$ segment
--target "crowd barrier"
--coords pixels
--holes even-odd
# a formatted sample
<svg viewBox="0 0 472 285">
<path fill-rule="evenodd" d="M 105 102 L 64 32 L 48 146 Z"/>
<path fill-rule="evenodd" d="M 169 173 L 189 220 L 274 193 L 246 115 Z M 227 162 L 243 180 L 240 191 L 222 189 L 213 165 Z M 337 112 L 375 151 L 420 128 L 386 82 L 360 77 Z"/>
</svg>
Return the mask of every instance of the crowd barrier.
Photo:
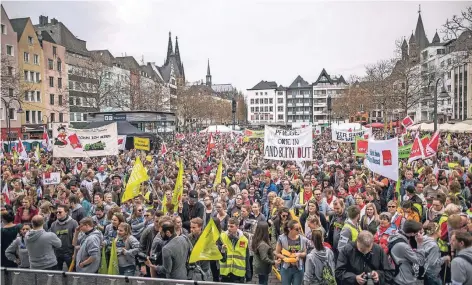
<svg viewBox="0 0 472 285">
<path fill-rule="evenodd" d="M 0 284 L 5 285 L 178 285 L 180 284 L 184 285 L 188 284 L 197 285 L 231 285 L 234 283 L 225 283 L 205 281 L 185 280 L 180 280 L 140 277 L 129 277 L 114 275 L 92 274 L 71 272 L 51 271 L 15 268 L 8 268 L 0 267 L 1 277 Z"/>
</svg>

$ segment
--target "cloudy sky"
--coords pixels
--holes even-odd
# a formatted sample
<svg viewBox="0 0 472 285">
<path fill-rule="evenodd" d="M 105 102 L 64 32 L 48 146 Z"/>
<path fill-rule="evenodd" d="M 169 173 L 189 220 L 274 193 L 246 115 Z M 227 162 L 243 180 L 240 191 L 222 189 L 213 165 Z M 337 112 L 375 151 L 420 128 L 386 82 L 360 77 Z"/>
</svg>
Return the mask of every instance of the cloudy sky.
<svg viewBox="0 0 472 285">
<path fill-rule="evenodd" d="M 347 78 L 352 74 L 362 75 L 366 64 L 394 56 L 395 41 L 409 35 L 415 28 L 418 16 L 418 5 L 421 4 L 422 17 L 428 38 L 431 42 L 436 29 L 440 30 L 446 19 L 470 6 L 470 2 L 355 2 L 267 0 L 203 1 L 190 0 L 184 1 L 117 1 L 108 2 L 34 1 L 2 1 L 9 18 L 30 17 L 36 25 L 40 14 L 45 15 L 63 22 L 77 37 L 87 41 L 87 49 L 109 49 L 115 56 L 132 55 L 140 62 L 143 57 L 145 62 L 155 62 L 161 65 L 165 59 L 169 32 L 179 37 L 179 46 L 188 82 L 205 79 L 207 61 L 209 57 L 214 83 L 231 83 L 238 88 L 244 90 L 253 86 L 261 80 L 275 80 L 279 84 L 288 85 L 299 75 L 309 82 L 315 81 L 323 67 L 331 74 L 342 74 Z"/>
</svg>

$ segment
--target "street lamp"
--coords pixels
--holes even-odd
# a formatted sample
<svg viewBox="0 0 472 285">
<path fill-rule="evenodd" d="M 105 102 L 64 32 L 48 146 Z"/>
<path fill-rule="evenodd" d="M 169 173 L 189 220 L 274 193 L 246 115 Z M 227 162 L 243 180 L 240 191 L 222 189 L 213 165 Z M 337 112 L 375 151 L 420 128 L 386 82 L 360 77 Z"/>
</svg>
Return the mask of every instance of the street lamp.
<svg viewBox="0 0 472 285">
<path fill-rule="evenodd" d="M 438 100 L 441 100 L 442 103 L 445 99 L 449 99 L 450 97 L 448 93 L 445 89 L 444 85 L 444 81 L 442 77 L 439 77 L 436 81 L 434 93 L 434 129 L 435 133 L 437 131 L 438 115 Z M 443 86 L 442 84 L 441 92 L 438 97 L 438 87 L 439 81 L 443 81 Z"/>
<path fill-rule="evenodd" d="M 232 121 L 233 127 L 232 125 L 233 132 L 235 129 L 236 113 L 236 109 L 237 105 L 236 100 L 234 95 L 233 93 L 232 102 Z"/>
<path fill-rule="evenodd" d="M 330 129 L 331 127 L 331 118 L 332 104 L 332 100 L 331 95 L 328 95 L 327 100 L 328 119 L 328 125 Z"/>
<path fill-rule="evenodd" d="M 22 114 L 23 112 L 21 105 L 21 103 L 18 99 L 14 98 L 10 98 L 8 101 L 3 98 L 1 98 L 1 99 L 5 106 L 7 118 L 7 130 L 8 134 L 7 134 L 9 149 L 10 152 L 11 150 L 11 123 L 10 108 L 10 104 L 14 101 L 18 102 L 19 106 L 18 111 L 17 109 L 17 114 Z"/>
</svg>

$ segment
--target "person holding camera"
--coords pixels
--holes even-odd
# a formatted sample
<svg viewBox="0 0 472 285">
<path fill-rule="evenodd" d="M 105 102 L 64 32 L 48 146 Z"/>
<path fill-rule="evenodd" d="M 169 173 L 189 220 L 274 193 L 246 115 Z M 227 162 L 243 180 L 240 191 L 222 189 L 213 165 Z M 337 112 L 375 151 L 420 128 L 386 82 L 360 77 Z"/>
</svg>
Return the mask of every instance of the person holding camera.
<svg viewBox="0 0 472 285">
<path fill-rule="evenodd" d="M 350 285 L 354 285 L 392 284 L 394 270 L 390 263 L 386 254 L 379 245 L 375 244 L 373 235 L 368 231 L 361 231 L 358 236 L 356 241 L 347 243 L 339 252 L 336 267 L 335 274 L 339 284 Z"/>
<path fill-rule="evenodd" d="M 407 220 L 403 225 L 402 229 L 395 234 L 389 237 L 388 243 L 389 253 L 395 265 L 395 269 L 394 284 L 399 285 L 406 285 L 413 284 L 417 281 L 418 277 L 422 278 L 425 272 L 420 272 L 420 267 L 423 267 L 426 259 L 423 243 L 422 224 L 412 220 Z"/>
</svg>

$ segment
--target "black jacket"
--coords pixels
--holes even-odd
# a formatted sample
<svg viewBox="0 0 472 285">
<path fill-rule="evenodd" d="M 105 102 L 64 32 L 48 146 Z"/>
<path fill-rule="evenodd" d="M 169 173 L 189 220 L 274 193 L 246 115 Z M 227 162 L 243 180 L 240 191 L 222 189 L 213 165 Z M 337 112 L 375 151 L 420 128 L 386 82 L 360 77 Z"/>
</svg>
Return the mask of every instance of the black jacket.
<svg viewBox="0 0 472 285">
<path fill-rule="evenodd" d="M 357 248 L 356 243 L 352 242 L 343 247 L 339 252 L 335 271 L 336 279 L 340 281 L 344 285 L 357 285 L 356 276 L 363 273 L 369 273 L 375 270 L 379 275 L 379 285 L 388 284 L 393 284 L 394 273 L 395 271 L 388 259 L 387 255 L 378 244 L 374 244 L 371 252 L 366 255 L 362 254 Z"/>
<path fill-rule="evenodd" d="M 195 205 L 191 206 L 187 203 L 189 202 L 184 202 L 180 216 L 182 218 L 182 222 L 183 228 L 188 229 L 186 230 L 190 231 L 190 220 L 194 218 L 199 217 L 203 220 L 203 217 L 205 213 L 204 205 L 200 202 L 196 202 Z"/>
</svg>

